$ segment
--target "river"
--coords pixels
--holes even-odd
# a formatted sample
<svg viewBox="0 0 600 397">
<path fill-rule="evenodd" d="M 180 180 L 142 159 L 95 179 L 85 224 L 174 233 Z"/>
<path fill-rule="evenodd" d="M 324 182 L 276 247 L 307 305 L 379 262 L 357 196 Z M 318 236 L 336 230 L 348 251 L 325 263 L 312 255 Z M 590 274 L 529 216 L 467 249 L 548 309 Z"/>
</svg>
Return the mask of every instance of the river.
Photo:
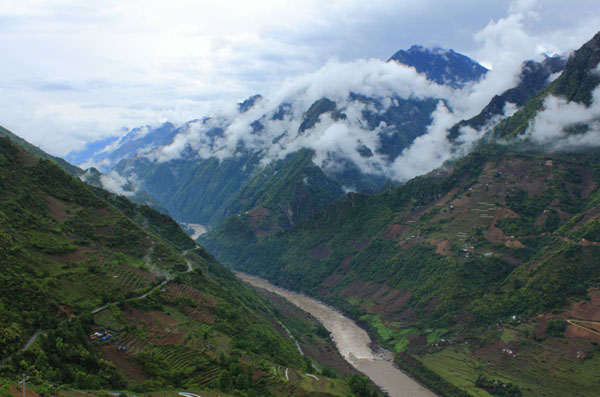
<svg viewBox="0 0 600 397">
<path fill-rule="evenodd" d="M 255 287 L 263 289 L 282 296 L 317 319 L 331 334 L 333 340 L 343 358 L 358 370 L 366 375 L 377 385 L 388 393 L 392 397 L 433 397 L 434 393 L 425 388 L 394 366 L 392 360 L 393 354 L 387 350 L 379 349 L 375 352 L 371 349 L 372 342 L 367 332 L 351 320 L 332 308 L 310 297 L 280 288 L 263 279 L 242 273 L 236 273 L 237 277 L 243 281 Z"/>
</svg>

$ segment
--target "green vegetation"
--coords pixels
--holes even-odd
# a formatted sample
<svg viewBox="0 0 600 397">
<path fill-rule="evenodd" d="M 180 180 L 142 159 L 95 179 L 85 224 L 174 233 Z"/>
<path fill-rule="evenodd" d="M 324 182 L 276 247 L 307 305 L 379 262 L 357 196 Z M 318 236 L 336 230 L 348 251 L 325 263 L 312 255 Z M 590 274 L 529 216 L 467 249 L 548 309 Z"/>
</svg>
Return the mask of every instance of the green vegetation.
<svg viewBox="0 0 600 397">
<path fill-rule="evenodd" d="M 349 194 L 317 216 L 308 219 L 293 229 L 257 239 L 251 229 L 243 229 L 244 219 L 227 223 L 201 240 L 223 261 L 241 270 L 260 275 L 280 285 L 315 295 L 344 311 L 367 326 L 378 340 L 401 354 L 400 365 L 416 377 L 445 395 L 524 395 L 564 391 L 577 384 L 589 388 L 588 371 L 598 365 L 591 343 L 563 339 L 565 346 L 581 349 L 576 358 L 560 359 L 552 387 L 541 386 L 518 373 L 509 360 L 514 360 L 521 372 L 526 361 L 533 365 L 527 376 L 538 380 L 547 365 L 546 358 L 534 359 L 536 352 L 550 353 L 559 339 L 544 336 L 562 336 L 567 324 L 562 318 L 552 319 L 539 329 L 531 324 L 536 315 L 549 312 L 560 313 L 574 299 L 589 299 L 588 290 L 600 277 L 595 259 L 600 253 L 597 211 L 599 205 L 600 157 L 596 151 L 574 154 L 548 154 L 533 152 L 513 152 L 514 147 L 480 143 L 467 157 L 448 165 L 449 172 L 436 171 L 379 195 Z M 521 114 L 500 126 L 513 132 L 525 126 L 541 105 L 544 95 L 557 89 L 552 85 L 526 105 Z M 476 354 L 495 362 L 494 371 L 483 368 Z M 465 350 L 445 348 L 461 343 Z M 249 236 L 244 239 L 235 238 L 242 230 Z M 584 356 L 585 362 L 569 362 Z"/>
<path fill-rule="evenodd" d="M 546 333 L 550 336 L 558 337 L 562 337 L 565 330 L 568 324 L 567 323 L 564 319 L 558 318 L 554 319 L 548 320 L 547 324 Z"/>
<path fill-rule="evenodd" d="M 299 379 L 289 383 L 271 374 L 269 369 L 278 366 L 302 369 L 304 361 L 292 340 L 282 337 L 278 331 L 271 306 L 238 280 L 202 248 L 198 248 L 172 219 L 146 206 L 138 206 L 125 199 L 87 185 L 67 174 L 51 161 L 38 159 L 14 145 L 6 138 L 0 138 L 0 258 L 3 268 L 0 278 L 0 358 L 6 361 L 0 371 L 0 375 L 14 383 L 24 372 L 33 378 L 39 391 L 69 388 L 92 390 L 111 389 L 143 392 L 185 387 L 243 392 L 249 395 L 301 395 L 313 389 Z M 323 377 L 322 386 L 334 395 L 347 395 L 350 387 L 344 382 Z M 37 336 L 27 349 L 22 348 L 31 336 Z"/>
</svg>

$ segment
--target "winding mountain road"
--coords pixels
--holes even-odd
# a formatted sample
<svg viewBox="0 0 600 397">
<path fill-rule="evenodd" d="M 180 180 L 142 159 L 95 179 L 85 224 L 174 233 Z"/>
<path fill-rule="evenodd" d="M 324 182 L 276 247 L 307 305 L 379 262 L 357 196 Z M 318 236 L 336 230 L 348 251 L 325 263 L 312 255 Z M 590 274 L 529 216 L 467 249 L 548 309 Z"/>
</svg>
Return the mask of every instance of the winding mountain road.
<svg viewBox="0 0 600 397">
<path fill-rule="evenodd" d="M 165 280 L 158 285 L 153 288 L 145 293 L 139 296 L 127 299 L 126 302 L 131 301 L 144 299 L 156 290 L 161 288 L 171 281 L 173 280 L 168 273 Z M 25 344 L 18 352 L 22 352 L 28 349 L 35 341 L 39 335 L 42 331 L 42 329 L 38 328 Z M 117 304 L 120 302 L 111 302 L 96 308 L 91 311 L 91 314 L 96 314 L 106 309 L 111 305 Z M 10 360 L 12 358 L 12 354 L 0 360 L 0 367 L 3 367 L 6 361 Z M 187 269 L 184 273 L 188 273 L 194 270 L 190 261 L 186 260 Z M 183 250 L 182 255 L 185 256 L 190 250 Z M 197 245 L 194 249 L 198 248 Z"/>
<path fill-rule="evenodd" d="M 581 325 L 576 323 L 576 322 L 583 323 L 590 323 L 598 325 L 600 325 L 600 322 L 584 320 L 570 319 L 565 320 L 570 324 L 583 329 L 587 331 L 595 334 L 600 336 L 600 332 L 594 330 Z"/>
</svg>

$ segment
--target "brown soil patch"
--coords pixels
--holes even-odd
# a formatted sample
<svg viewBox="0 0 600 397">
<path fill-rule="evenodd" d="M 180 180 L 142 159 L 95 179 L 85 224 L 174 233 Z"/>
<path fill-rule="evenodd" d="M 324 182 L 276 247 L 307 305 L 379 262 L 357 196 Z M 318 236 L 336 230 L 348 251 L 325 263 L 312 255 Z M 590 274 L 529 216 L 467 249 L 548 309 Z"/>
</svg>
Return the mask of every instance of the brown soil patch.
<svg viewBox="0 0 600 397">
<path fill-rule="evenodd" d="M 547 315 L 540 314 L 537 318 L 537 322 L 535 327 L 533 331 L 534 335 L 539 339 L 545 339 L 548 337 L 547 330 L 547 324 L 548 320 L 552 318 L 556 318 L 557 317 L 550 315 L 552 314 L 545 314 Z"/>
<path fill-rule="evenodd" d="M 368 305 L 360 305 L 370 313 L 379 314 L 383 320 L 392 321 L 398 318 L 400 310 L 405 307 L 409 301 L 411 296 L 410 291 L 401 291 L 384 284 L 371 284 L 358 280 L 352 283 L 341 290 L 339 295 L 346 298 L 353 297 L 365 300 L 372 300 L 374 304 Z"/>
<path fill-rule="evenodd" d="M 130 322 L 134 324 L 138 324 L 143 321 L 149 324 L 155 324 L 152 318 L 149 314 L 142 312 L 136 308 L 132 306 L 126 304 L 123 309 L 123 313 L 126 319 Z"/>
<path fill-rule="evenodd" d="M 436 246 L 436 251 L 435 251 L 437 254 L 446 256 L 450 254 L 451 252 L 452 246 L 452 242 L 449 240 L 432 240 L 431 243 Z"/>
<path fill-rule="evenodd" d="M 60 305 L 59 305 L 56 312 L 56 317 L 59 318 L 70 318 L 74 317 L 73 313 L 72 312 L 72 308 L 68 306 Z"/>
<path fill-rule="evenodd" d="M 588 290 L 588 294 L 591 298 L 591 301 L 586 301 L 574 302 L 571 307 L 571 308 L 564 312 L 566 315 L 573 318 L 583 320 L 600 321 L 600 290 L 594 289 Z"/>
<path fill-rule="evenodd" d="M 213 324 L 215 319 L 215 315 L 209 309 L 201 307 L 195 307 L 186 306 L 184 309 L 188 317 L 193 320 L 196 321 L 208 324 Z"/>
<path fill-rule="evenodd" d="M 492 221 L 494 222 L 490 222 L 490 224 L 488 228 L 485 233 L 485 235 L 486 239 L 492 242 L 501 242 L 504 238 L 504 234 L 502 230 L 496 226 L 496 220 Z"/>
<path fill-rule="evenodd" d="M 149 341 L 157 345 L 163 346 L 164 345 L 184 345 L 185 335 L 184 333 L 172 333 L 166 335 L 162 337 L 157 338 L 149 339 Z"/>
<path fill-rule="evenodd" d="M 570 323 L 565 330 L 564 336 L 568 338 L 580 338 L 592 340 L 600 342 L 600 335 L 594 333 L 583 328 L 578 327 Z"/>
<path fill-rule="evenodd" d="M 147 377 L 143 370 L 137 365 L 129 353 L 125 351 L 120 351 L 113 345 L 102 346 L 101 353 L 104 359 L 113 363 L 124 375 L 128 379 L 130 379 L 136 382 L 141 382 L 147 379 Z"/>
<path fill-rule="evenodd" d="M 582 220 L 578 221 L 578 225 L 582 225 L 599 216 L 600 216 L 600 205 L 599 205 L 592 208 L 588 211 L 586 213 Z"/>
<path fill-rule="evenodd" d="M 17 155 L 17 161 L 21 164 L 27 166 L 29 166 L 36 165 L 39 160 L 38 157 L 23 149 L 20 149 Z"/>
<path fill-rule="evenodd" d="M 409 249 L 417 245 L 423 241 L 423 239 L 419 237 L 414 237 L 416 238 L 411 238 L 398 242 L 398 246 L 404 249 Z"/>
<path fill-rule="evenodd" d="M 409 341 L 409 347 L 411 348 L 415 348 L 422 347 L 427 345 L 427 337 L 424 335 L 412 335 L 408 337 Z"/>
<path fill-rule="evenodd" d="M 182 298 L 188 298 L 194 300 L 198 305 L 208 307 L 217 307 L 218 301 L 212 296 L 205 294 L 198 290 L 183 284 L 177 283 L 169 283 L 167 287 L 166 297 L 171 299 Z"/>
<path fill-rule="evenodd" d="M 525 245 L 518 240 L 509 240 L 507 241 L 506 241 L 505 245 L 510 248 L 525 248 Z"/>
<path fill-rule="evenodd" d="M 266 222 L 271 215 L 271 211 L 269 209 L 262 207 L 257 207 L 247 212 L 248 217 L 247 218 L 248 222 L 252 228 L 252 229 L 256 236 L 264 237 L 270 234 L 276 233 L 279 229 L 274 225 L 269 223 L 269 228 L 265 229 L 261 228 L 261 223 L 266 220 Z"/>
<path fill-rule="evenodd" d="M 409 226 L 397 224 L 391 224 L 380 234 L 380 238 L 385 239 L 397 240 L 399 237 L 401 235 L 406 231 L 410 230 Z"/>
<path fill-rule="evenodd" d="M 321 259 L 326 259 L 330 256 L 332 252 L 330 250 L 323 246 L 320 246 L 313 248 L 309 253 L 310 256 L 316 259 L 323 260 Z"/>
<path fill-rule="evenodd" d="M 404 310 L 395 316 L 398 320 L 405 321 L 413 321 L 416 319 L 416 315 L 417 313 L 415 308 L 411 307 Z"/>
<path fill-rule="evenodd" d="M 581 172 L 583 188 L 581 194 L 582 198 L 588 198 L 593 191 L 597 188 L 597 185 L 593 178 L 593 175 L 591 170 L 585 167 L 580 167 L 580 172 Z"/>
<path fill-rule="evenodd" d="M 46 199 L 48 204 L 48 209 L 51 215 L 55 220 L 62 221 L 66 220 L 69 216 L 67 213 L 67 204 L 63 201 L 49 195 L 46 195 Z"/>
<path fill-rule="evenodd" d="M 335 272 L 331 274 L 320 284 L 324 287 L 331 287 L 335 285 L 343 278 L 344 274 L 345 273 L 341 273 Z"/>
<path fill-rule="evenodd" d="M 16 397 L 22 397 L 23 395 L 23 390 L 21 386 L 19 385 L 18 387 L 13 385 L 14 386 L 11 386 L 9 390 L 12 395 Z M 26 385 L 25 390 L 25 396 L 28 397 L 38 397 L 39 395 L 33 391 Z"/>
<path fill-rule="evenodd" d="M 351 255 L 344 258 L 344 259 L 340 265 L 341 267 L 344 271 L 348 271 L 350 268 L 350 264 L 355 256 Z"/>
<path fill-rule="evenodd" d="M 152 282 L 156 281 L 156 275 L 147 271 L 144 271 L 136 267 L 129 265 L 122 264 L 121 266 L 131 271 L 138 276 L 150 282 Z"/>
<path fill-rule="evenodd" d="M 474 351 L 474 355 L 485 360 L 492 360 L 496 361 L 501 359 L 502 353 L 502 349 L 507 345 L 500 339 L 490 344 L 487 344 L 478 350 Z"/>
<path fill-rule="evenodd" d="M 455 315 L 453 318 L 456 322 L 465 325 L 471 324 L 473 323 L 475 319 L 474 315 L 469 312 L 463 312 Z"/>
<path fill-rule="evenodd" d="M 64 255 L 58 256 L 54 256 L 57 260 L 63 263 L 78 262 L 86 262 L 89 258 L 84 253 L 89 252 L 95 251 L 93 249 L 87 246 L 78 246 L 76 251 Z"/>
<path fill-rule="evenodd" d="M 556 207 L 555 209 L 559 216 L 560 222 L 562 223 L 568 220 L 568 219 L 573 215 Z"/>
<path fill-rule="evenodd" d="M 535 227 L 543 226 L 545 223 L 548 217 L 548 216 L 546 212 L 542 212 L 536 219 L 533 225 Z"/>
<path fill-rule="evenodd" d="M 152 311 L 154 312 L 149 312 L 148 314 L 154 321 L 158 321 L 162 324 L 166 325 L 168 327 L 172 327 L 177 325 L 177 323 L 172 317 L 167 314 L 163 312 L 157 311 Z"/>
</svg>

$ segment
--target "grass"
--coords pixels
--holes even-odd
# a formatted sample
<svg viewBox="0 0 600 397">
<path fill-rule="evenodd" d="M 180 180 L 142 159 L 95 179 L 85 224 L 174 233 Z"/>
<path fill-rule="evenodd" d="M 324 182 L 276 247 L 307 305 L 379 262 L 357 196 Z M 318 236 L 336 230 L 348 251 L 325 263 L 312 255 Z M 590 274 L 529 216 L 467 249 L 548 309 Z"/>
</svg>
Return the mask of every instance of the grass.
<svg viewBox="0 0 600 397">
<path fill-rule="evenodd" d="M 508 329 L 504 329 L 501 335 L 501 340 L 506 343 L 509 343 L 517 339 L 517 337 L 515 331 Z"/>
<path fill-rule="evenodd" d="M 301 378 L 300 385 L 305 391 L 312 393 L 327 393 L 331 395 L 340 396 L 348 396 L 348 387 L 346 383 L 342 380 L 328 378 L 320 375 L 317 376 L 319 380 L 318 381 L 313 378 L 308 376 L 304 374 L 299 374 Z"/>
<path fill-rule="evenodd" d="M 536 396 L 540 395 L 555 396 L 575 395 L 580 396 L 597 396 L 600 370 L 600 358 L 594 356 L 583 361 L 569 356 L 564 350 L 564 340 L 557 338 L 551 338 L 541 343 L 520 343 L 517 348 L 517 357 L 511 357 L 504 355 L 490 355 L 487 360 L 474 357 L 466 346 L 453 346 L 421 357 L 421 361 L 430 369 L 437 373 L 449 382 L 468 391 L 471 395 L 480 396 L 489 396 L 486 392 L 473 386 L 480 373 L 490 379 L 514 384 L 519 386 L 524 396 Z M 510 339 L 514 341 L 515 331 L 506 329 L 502 334 L 502 339 Z"/>
<path fill-rule="evenodd" d="M 427 367 L 435 372 L 449 382 L 468 391 L 471 395 L 478 396 L 491 396 L 487 392 L 474 386 L 476 380 L 480 372 L 479 363 L 470 359 L 468 349 L 461 347 L 448 347 L 442 351 L 424 356 L 421 360 Z"/>
<path fill-rule="evenodd" d="M 409 340 L 407 338 L 403 338 L 395 344 L 394 349 L 397 352 L 402 352 L 407 350 L 409 344 Z"/>
</svg>

